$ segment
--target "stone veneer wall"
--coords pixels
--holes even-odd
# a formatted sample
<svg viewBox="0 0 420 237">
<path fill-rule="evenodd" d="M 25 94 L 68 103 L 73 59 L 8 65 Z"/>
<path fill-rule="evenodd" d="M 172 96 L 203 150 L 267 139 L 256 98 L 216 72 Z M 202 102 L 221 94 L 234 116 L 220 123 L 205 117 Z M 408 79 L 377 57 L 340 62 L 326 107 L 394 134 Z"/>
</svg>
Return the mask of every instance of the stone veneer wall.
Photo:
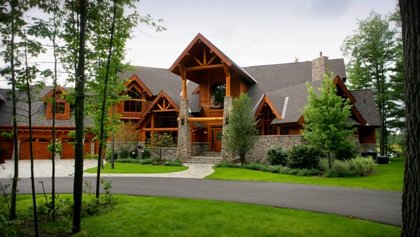
<svg viewBox="0 0 420 237">
<path fill-rule="evenodd" d="M 193 142 L 192 147 L 192 156 L 197 156 L 210 151 L 210 146 L 209 142 Z"/>
<path fill-rule="evenodd" d="M 166 150 L 163 153 L 163 159 L 168 160 L 176 160 L 178 157 L 178 153 L 177 155 L 178 149 L 177 147 L 162 147 L 164 148 L 160 148 Z M 151 154 L 151 158 L 155 158 L 155 156 L 152 150 L 156 148 L 150 147 L 146 148 L 149 150 Z"/>
<path fill-rule="evenodd" d="M 179 125 L 178 134 L 178 141 L 177 143 L 178 147 L 177 154 L 177 158 L 182 161 L 183 161 L 191 157 L 190 130 L 190 126 L 188 121 L 187 120 L 189 114 L 188 111 L 189 111 L 188 104 L 188 99 L 181 99 L 180 104 L 180 117 L 178 127 Z"/>
<path fill-rule="evenodd" d="M 232 96 L 225 96 L 224 99 L 224 103 L 223 122 L 223 134 L 229 125 L 229 121 L 228 117 L 230 114 L 233 108 L 233 100 Z M 222 140 L 222 148 L 221 150 L 222 156 L 224 160 L 233 158 L 232 157 L 232 155 L 226 151 L 226 147 L 225 142 L 226 141 Z"/>
<path fill-rule="evenodd" d="M 308 144 L 308 142 L 304 139 L 302 135 L 272 135 L 268 136 L 259 136 L 257 141 L 254 147 L 251 152 L 247 154 L 246 159 L 250 162 L 260 161 L 262 162 L 266 161 L 267 157 L 267 152 L 270 148 L 277 147 L 281 147 L 285 150 L 289 150 L 294 146 L 304 144 Z"/>
</svg>

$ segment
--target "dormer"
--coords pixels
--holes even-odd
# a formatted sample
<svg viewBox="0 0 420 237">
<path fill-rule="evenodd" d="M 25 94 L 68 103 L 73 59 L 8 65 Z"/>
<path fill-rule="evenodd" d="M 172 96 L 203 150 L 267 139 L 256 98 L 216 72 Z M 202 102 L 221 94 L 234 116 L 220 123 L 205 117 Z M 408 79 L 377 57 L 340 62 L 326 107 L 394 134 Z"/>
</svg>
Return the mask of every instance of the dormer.
<svg viewBox="0 0 420 237">
<path fill-rule="evenodd" d="M 55 118 L 58 120 L 69 120 L 70 118 L 70 103 L 69 103 L 61 96 L 67 92 L 63 87 L 59 86 L 58 85 L 55 94 L 56 105 L 55 114 Z M 54 90 L 51 90 L 50 92 L 45 95 L 42 99 L 46 104 L 46 114 L 45 116 L 47 120 L 51 120 L 53 116 L 52 117 L 53 111 L 53 102 Z"/>
</svg>

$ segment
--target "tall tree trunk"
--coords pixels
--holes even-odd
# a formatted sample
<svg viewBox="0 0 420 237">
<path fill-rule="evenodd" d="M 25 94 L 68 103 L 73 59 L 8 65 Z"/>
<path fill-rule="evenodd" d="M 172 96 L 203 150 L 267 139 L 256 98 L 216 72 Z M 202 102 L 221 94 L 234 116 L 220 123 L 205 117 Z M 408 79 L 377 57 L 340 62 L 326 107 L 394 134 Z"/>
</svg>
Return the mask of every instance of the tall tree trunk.
<svg viewBox="0 0 420 237">
<path fill-rule="evenodd" d="M 96 184 L 96 198 L 99 199 L 100 177 L 100 169 L 103 168 L 102 158 L 103 152 L 103 148 L 107 146 L 103 144 L 106 143 L 106 137 L 104 133 L 105 111 L 107 111 L 106 103 L 107 101 L 107 92 L 109 73 L 111 61 L 113 45 L 114 37 L 115 26 L 116 14 L 117 7 L 116 4 L 116 0 L 114 0 L 113 3 L 113 16 L 111 29 L 110 36 L 110 41 L 109 45 L 107 62 L 106 67 L 106 71 L 104 89 L 102 101 L 101 113 L 100 132 L 100 143 L 98 159 L 98 164 Z"/>
<path fill-rule="evenodd" d="M 113 105 L 112 108 L 112 134 L 111 151 L 111 169 L 114 169 L 114 160 L 115 144 L 115 138 L 114 125 L 115 127 L 114 123 L 115 121 L 114 122 L 115 110 L 115 105 Z"/>
<path fill-rule="evenodd" d="M 18 136 L 17 115 L 16 100 L 17 102 L 16 93 L 16 79 L 14 63 L 15 55 L 15 45 L 14 38 L 16 29 L 15 28 L 15 21 L 16 20 L 12 19 L 11 28 L 11 37 L 10 44 L 11 58 L 10 62 L 11 66 L 12 84 L 12 100 L 13 126 L 14 151 L 14 173 L 12 185 L 11 206 L 10 215 L 10 219 L 12 220 L 16 219 L 16 205 L 17 189 L 17 185 L 19 177 L 19 151 L 18 147 L 19 145 Z M 15 15 L 15 10 L 16 6 L 14 5 L 14 1 L 10 1 L 12 17 Z"/>
<path fill-rule="evenodd" d="M 404 186 L 402 200 L 402 229 L 401 236 L 420 236 L 420 191 L 419 187 L 420 183 L 420 96 L 419 92 L 420 90 L 420 2 L 417 0 L 399 0 L 402 22 L 402 27 L 404 62 L 405 98 L 406 102 L 406 153 L 404 179 Z"/>
<path fill-rule="evenodd" d="M 51 191 L 52 199 L 52 203 L 51 207 L 52 211 L 52 221 L 55 221 L 55 167 L 56 145 L 56 129 L 55 125 L 56 115 L 56 99 L 57 77 L 57 65 L 56 42 L 56 32 L 57 34 L 56 17 L 57 3 L 58 2 L 54 1 L 54 8 L 53 19 L 54 29 L 52 41 L 53 45 L 54 67 L 53 91 L 52 116 L 52 150 L 52 187 Z"/>
<path fill-rule="evenodd" d="M 33 147 L 32 122 L 32 118 L 31 114 L 32 110 L 32 106 L 31 102 L 32 102 L 31 96 L 30 79 L 28 63 L 27 46 L 27 40 L 26 35 L 24 32 L 25 38 L 25 47 L 24 51 L 25 57 L 25 72 L 26 86 L 26 90 L 28 102 L 28 121 L 29 129 L 30 151 L 30 155 L 31 169 L 30 167 L 31 175 L 31 183 L 32 197 L 33 213 L 34 219 L 35 237 L 39 237 L 38 226 L 37 209 L 36 196 L 34 170 L 34 164 Z"/>
<path fill-rule="evenodd" d="M 86 33 L 87 11 L 87 0 L 79 0 L 80 20 L 79 47 L 77 71 L 75 80 L 76 84 L 75 89 L 76 91 L 75 108 L 76 141 L 75 156 L 74 189 L 73 190 L 74 210 L 72 233 L 74 234 L 81 231 L 81 214 L 82 202 L 83 180 L 84 136 L 84 111 L 85 93 L 84 89 L 85 85 L 85 39 Z"/>
</svg>

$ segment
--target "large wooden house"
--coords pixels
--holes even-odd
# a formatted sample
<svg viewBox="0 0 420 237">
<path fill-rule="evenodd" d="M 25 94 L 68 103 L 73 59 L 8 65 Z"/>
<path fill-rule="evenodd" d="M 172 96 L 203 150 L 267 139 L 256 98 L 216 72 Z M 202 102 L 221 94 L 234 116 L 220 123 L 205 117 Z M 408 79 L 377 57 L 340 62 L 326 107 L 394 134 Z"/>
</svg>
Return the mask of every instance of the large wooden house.
<svg viewBox="0 0 420 237">
<path fill-rule="evenodd" d="M 120 75 L 121 79 L 126 81 L 126 90 L 123 94 L 129 95 L 131 99 L 116 105 L 116 112 L 122 114 L 121 120 L 135 122 L 140 133 L 140 143 L 144 143 L 154 133 L 169 133 L 177 140 L 177 148 L 172 158 L 186 159 L 204 153 L 213 152 L 225 157 L 230 157 L 224 149 L 222 138 L 223 130 L 227 127 L 232 106 L 232 100 L 241 93 L 247 93 L 252 99 L 253 112 L 256 119 L 256 126 L 260 131 L 260 144 L 253 153 L 254 159 L 265 158 L 267 149 L 271 146 L 283 146 L 287 149 L 302 142 L 301 132 L 304 121 L 303 109 L 307 102 L 308 91 L 306 85 L 307 81 L 315 88 L 319 88 L 324 74 L 333 72 L 335 76 L 334 81 L 340 95 L 349 99 L 353 105 L 350 121 L 357 129 L 355 135 L 360 151 L 376 151 L 375 129 L 381 125 L 372 91 L 368 90 L 349 91 L 345 84 L 346 78 L 344 59 L 329 59 L 323 55 L 311 61 L 282 64 L 240 67 L 202 35 L 198 34 L 185 49 L 169 69 L 164 69 L 145 67 L 137 67 Z M 39 114 L 47 117 L 40 120 L 36 141 L 40 144 L 51 139 L 50 125 L 48 114 L 51 104 L 40 101 L 38 105 L 40 109 Z M 0 103 L 0 131 L 10 130 L 11 118 L 5 118 L 3 111 L 11 106 L 7 100 Z M 65 112 L 71 110 L 71 106 L 60 100 L 58 111 L 64 110 L 60 123 L 60 131 L 64 131 L 71 119 Z M 87 138 L 85 151 L 91 149 L 93 136 Z M 21 158 L 24 153 L 25 135 L 21 135 Z M 10 139 L 3 137 L 0 148 L 8 146 Z M 45 90 L 41 93 L 44 99 L 53 95 L 51 91 Z M 63 135 L 60 139 L 67 141 L 68 137 Z M 66 93 L 61 87 L 58 93 Z M 5 92 L 0 90 L 0 95 L 5 96 Z M 25 124 L 21 122 L 23 132 Z M 92 123 L 88 118 L 86 124 Z"/>
</svg>

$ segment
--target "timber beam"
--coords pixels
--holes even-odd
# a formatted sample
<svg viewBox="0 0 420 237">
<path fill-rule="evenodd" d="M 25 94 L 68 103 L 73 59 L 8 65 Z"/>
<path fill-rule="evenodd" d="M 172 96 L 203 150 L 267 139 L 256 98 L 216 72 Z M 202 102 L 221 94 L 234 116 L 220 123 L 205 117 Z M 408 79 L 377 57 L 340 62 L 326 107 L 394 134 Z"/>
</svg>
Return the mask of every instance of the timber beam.
<svg viewBox="0 0 420 237">
<path fill-rule="evenodd" d="M 223 117 L 190 117 L 186 119 L 188 120 L 186 121 L 191 122 L 197 122 L 214 121 L 219 121 L 223 120 Z"/>
</svg>

